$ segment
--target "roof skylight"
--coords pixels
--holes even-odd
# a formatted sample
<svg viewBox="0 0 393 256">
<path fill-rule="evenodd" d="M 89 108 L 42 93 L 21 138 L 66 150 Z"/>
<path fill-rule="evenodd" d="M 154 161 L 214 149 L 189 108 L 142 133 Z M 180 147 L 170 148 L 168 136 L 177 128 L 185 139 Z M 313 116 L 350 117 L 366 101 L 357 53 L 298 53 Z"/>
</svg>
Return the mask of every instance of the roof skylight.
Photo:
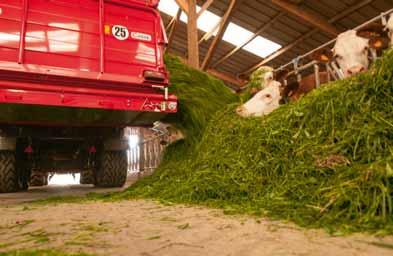
<svg viewBox="0 0 393 256">
<path fill-rule="evenodd" d="M 244 47 L 243 49 L 256 55 L 263 58 L 273 53 L 282 47 L 282 46 L 272 41 L 262 37 L 258 36 Z M 235 46 L 240 46 L 244 44 L 248 38 L 250 38 L 253 34 L 252 32 L 240 26 L 230 22 L 223 36 L 223 40 Z M 210 32 L 220 22 L 221 18 L 210 11 L 206 10 L 199 18 L 197 24 L 199 29 L 205 32 Z M 175 16 L 179 8 L 175 1 L 176 0 L 161 0 L 158 9 L 163 12 L 171 16 Z M 183 12 L 180 18 L 180 20 L 185 23 L 187 23 L 187 17 Z M 201 7 L 197 6 L 197 11 L 199 11 Z M 213 34 L 214 35 L 218 34 L 216 30 Z"/>
</svg>

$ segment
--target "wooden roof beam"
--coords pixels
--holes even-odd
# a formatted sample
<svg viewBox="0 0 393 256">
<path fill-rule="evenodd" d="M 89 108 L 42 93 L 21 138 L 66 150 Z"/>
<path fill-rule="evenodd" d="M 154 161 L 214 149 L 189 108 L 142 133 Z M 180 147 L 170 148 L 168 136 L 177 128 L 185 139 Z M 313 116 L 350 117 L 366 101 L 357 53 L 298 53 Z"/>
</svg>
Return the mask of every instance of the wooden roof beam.
<svg viewBox="0 0 393 256">
<path fill-rule="evenodd" d="M 247 81 L 245 80 L 240 79 L 233 76 L 228 75 L 220 72 L 214 69 L 208 69 L 207 72 L 208 73 L 213 76 L 223 81 L 237 86 L 239 90 L 247 84 Z"/>
<path fill-rule="evenodd" d="M 317 31 L 318 31 L 318 29 L 314 29 L 303 35 L 288 45 L 280 49 L 267 57 L 257 64 L 249 68 L 240 74 L 240 76 L 249 74 L 255 70 L 271 61 L 277 57 L 288 51 L 298 44 L 299 43 L 310 36 Z"/>
<path fill-rule="evenodd" d="M 219 28 L 222 21 L 222 20 L 221 18 L 220 22 L 219 22 L 209 31 L 205 33 L 199 41 L 199 45 L 200 44 L 204 41 L 205 41 L 209 40 L 212 35 L 213 37 L 214 32 Z"/>
<path fill-rule="evenodd" d="M 180 15 L 182 11 L 181 8 L 178 8 L 177 14 L 173 17 L 172 18 L 165 28 L 165 29 L 167 32 L 167 34 L 169 30 L 170 32 L 170 30 L 174 23 L 175 23 L 180 19 L 177 16 L 177 15 L 180 11 Z"/>
<path fill-rule="evenodd" d="M 287 12 L 300 18 L 317 28 L 328 33 L 333 36 L 337 36 L 340 32 L 337 28 L 332 25 L 327 21 L 317 16 L 310 12 L 303 9 L 287 0 L 271 0 L 273 4 L 277 5 L 278 6 Z"/>
<path fill-rule="evenodd" d="M 204 70 L 207 70 L 209 66 L 214 53 L 219 43 L 220 43 L 234 12 L 241 3 L 244 0 L 232 0 L 228 8 L 221 21 L 219 29 L 217 34 L 214 38 L 208 50 L 201 67 L 203 71 Z"/>
<path fill-rule="evenodd" d="M 184 12 L 188 15 L 189 13 L 189 5 L 187 0 L 175 0 L 177 4 L 182 10 Z"/>
<path fill-rule="evenodd" d="M 201 8 L 197 14 L 197 18 L 199 18 L 203 13 L 203 12 L 207 10 L 214 1 L 215 0 L 207 0 L 202 6 Z"/>
<path fill-rule="evenodd" d="M 238 87 L 238 90 L 241 90 L 247 83 L 247 81 L 227 74 L 225 74 L 215 69 L 208 69 L 206 72 L 211 75 L 218 79 L 222 80 L 225 82 L 229 83 Z M 187 64 L 187 61 L 185 57 L 180 55 L 175 55 L 181 60 L 183 64 Z"/>
<path fill-rule="evenodd" d="M 263 32 L 270 27 L 280 18 L 284 15 L 284 12 L 281 12 L 278 14 L 272 19 L 267 23 L 263 25 L 250 37 L 241 45 L 236 47 L 232 50 L 230 51 L 221 58 L 210 67 L 214 68 L 232 56 L 237 52 L 240 50 L 257 37 Z"/>
<path fill-rule="evenodd" d="M 318 31 L 318 29 L 314 29 L 300 37 L 293 42 L 286 46 L 273 53 L 267 57 L 257 64 L 251 67 L 239 74 L 239 76 L 247 75 L 254 71 L 258 68 L 264 65 L 278 57 L 288 51 L 307 38 L 313 34 Z M 333 23 L 344 18 L 350 14 L 354 12 L 372 2 L 374 1 L 372 0 L 365 0 L 361 2 L 352 6 L 344 11 L 333 17 L 327 22 L 332 23 Z"/>
<path fill-rule="evenodd" d="M 176 16 L 174 16 L 170 23 L 167 27 L 167 30 L 169 30 L 168 37 L 168 44 L 166 48 L 165 47 L 165 52 L 167 52 L 171 46 L 172 44 L 175 33 L 176 28 L 178 24 L 180 17 L 182 13 L 182 12 L 181 8 L 179 8 L 177 13 Z"/>
</svg>

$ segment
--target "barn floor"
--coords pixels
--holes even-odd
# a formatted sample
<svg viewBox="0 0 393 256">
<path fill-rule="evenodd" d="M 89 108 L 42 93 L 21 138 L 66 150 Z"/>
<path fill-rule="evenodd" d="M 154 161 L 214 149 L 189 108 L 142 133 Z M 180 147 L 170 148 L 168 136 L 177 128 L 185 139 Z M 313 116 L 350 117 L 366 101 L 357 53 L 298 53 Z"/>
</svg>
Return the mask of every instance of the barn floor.
<svg viewBox="0 0 393 256">
<path fill-rule="evenodd" d="M 81 252 L 97 255 L 139 255 L 143 256 L 158 255 L 316 255 L 393 255 L 393 237 L 385 237 L 381 238 L 364 235 L 353 235 L 345 237 L 333 237 L 320 230 L 305 230 L 290 224 L 277 221 L 240 216 L 225 216 L 222 211 L 202 208 L 179 206 L 165 206 L 154 202 L 143 200 L 111 202 L 96 202 L 81 204 L 70 204 L 46 205 L 13 203 L 0 205 L 0 253 L 20 249 L 45 249 L 49 248 L 65 252 Z"/>
</svg>

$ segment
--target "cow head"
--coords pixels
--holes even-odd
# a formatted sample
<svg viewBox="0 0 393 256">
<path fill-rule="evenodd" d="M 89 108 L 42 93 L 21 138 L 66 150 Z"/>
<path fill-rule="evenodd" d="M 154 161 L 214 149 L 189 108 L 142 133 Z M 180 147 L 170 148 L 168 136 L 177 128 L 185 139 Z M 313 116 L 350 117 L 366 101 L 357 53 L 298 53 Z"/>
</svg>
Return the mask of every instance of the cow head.
<svg viewBox="0 0 393 256">
<path fill-rule="evenodd" d="M 358 31 L 350 30 L 340 34 L 337 38 L 336 43 L 332 51 L 325 49 L 320 50 L 314 53 L 312 57 L 316 60 L 322 62 L 328 62 L 335 60 L 343 71 L 345 77 L 349 77 L 367 70 L 369 66 L 369 49 L 372 48 L 378 51 L 387 48 L 388 43 L 386 34 L 383 27 L 378 24 L 372 24 Z"/>
<path fill-rule="evenodd" d="M 236 113 L 243 117 L 259 117 L 270 113 L 279 107 L 281 98 L 280 91 L 281 84 L 273 79 L 268 86 L 259 92 L 251 99 L 247 102 L 241 106 L 237 108 Z"/>
</svg>

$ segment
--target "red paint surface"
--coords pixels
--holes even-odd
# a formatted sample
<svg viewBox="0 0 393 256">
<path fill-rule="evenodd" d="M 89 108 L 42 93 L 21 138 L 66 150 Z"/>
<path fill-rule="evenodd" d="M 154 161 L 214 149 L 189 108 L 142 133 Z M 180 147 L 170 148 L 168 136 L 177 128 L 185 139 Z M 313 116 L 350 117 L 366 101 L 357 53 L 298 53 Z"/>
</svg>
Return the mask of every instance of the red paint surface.
<svg viewBox="0 0 393 256">
<path fill-rule="evenodd" d="M 174 95 L 165 100 L 163 91 L 152 86 L 168 86 L 168 79 L 163 60 L 163 50 L 166 40 L 159 14 L 155 8 L 159 0 L 4 0 L 0 0 L 0 103 L 10 103 L 121 110 L 132 111 L 150 111 L 177 112 L 159 108 L 164 103 L 178 101 Z M 128 37 L 125 41 L 118 40 L 111 34 L 106 33 L 103 25 L 111 28 L 115 25 L 125 26 L 130 31 L 151 36 L 151 41 Z M 162 71 L 166 78 L 164 82 L 159 84 L 145 81 L 143 75 L 144 70 Z M 103 3 L 101 13 L 99 3 Z"/>
</svg>

